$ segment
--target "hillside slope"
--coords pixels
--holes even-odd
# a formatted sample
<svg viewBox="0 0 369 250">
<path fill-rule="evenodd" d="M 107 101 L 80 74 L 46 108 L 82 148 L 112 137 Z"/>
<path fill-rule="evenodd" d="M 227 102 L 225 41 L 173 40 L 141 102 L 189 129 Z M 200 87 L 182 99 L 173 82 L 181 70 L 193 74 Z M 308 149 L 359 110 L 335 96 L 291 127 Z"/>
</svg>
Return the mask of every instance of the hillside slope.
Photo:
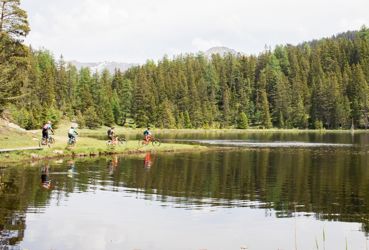
<svg viewBox="0 0 369 250">
<path fill-rule="evenodd" d="M 38 144 L 38 139 L 40 136 L 36 133 L 39 131 L 26 131 L 18 126 L 3 119 L 0 119 L 0 149 L 8 148 L 12 148 L 32 146 L 37 146 Z"/>
</svg>

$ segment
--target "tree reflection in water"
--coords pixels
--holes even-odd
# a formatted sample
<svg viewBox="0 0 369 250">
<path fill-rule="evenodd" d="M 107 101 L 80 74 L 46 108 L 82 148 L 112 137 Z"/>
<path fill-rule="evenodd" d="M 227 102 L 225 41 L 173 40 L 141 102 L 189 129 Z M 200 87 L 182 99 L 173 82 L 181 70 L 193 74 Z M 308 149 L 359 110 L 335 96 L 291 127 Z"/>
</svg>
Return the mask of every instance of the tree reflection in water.
<svg viewBox="0 0 369 250">
<path fill-rule="evenodd" d="M 142 194 L 143 199 L 155 199 L 159 201 L 176 203 L 189 208 L 198 207 L 220 206 L 229 208 L 246 206 L 256 208 L 274 209 L 278 218 L 295 216 L 295 211 L 300 215 L 313 216 L 319 220 L 334 220 L 362 223 L 362 230 L 369 233 L 369 182 L 368 153 L 345 148 L 335 149 L 330 148 L 318 149 L 258 149 L 222 152 L 209 152 L 181 154 L 157 154 L 153 162 L 153 154 L 145 155 L 143 168 L 142 158 L 103 158 L 75 161 L 77 175 L 68 179 L 68 165 L 51 165 L 49 175 L 52 175 L 53 187 L 51 191 L 40 186 L 40 171 L 34 167 L 12 167 L 1 171 L 0 184 L 0 240 L 2 245 L 13 245 L 22 240 L 26 226 L 25 215 L 31 208 L 39 212 L 46 209 L 51 199 L 60 199 L 74 192 L 88 192 L 92 190 L 101 189 L 128 193 L 132 190 Z M 65 173 L 53 175 L 54 172 Z"/>
</svg>

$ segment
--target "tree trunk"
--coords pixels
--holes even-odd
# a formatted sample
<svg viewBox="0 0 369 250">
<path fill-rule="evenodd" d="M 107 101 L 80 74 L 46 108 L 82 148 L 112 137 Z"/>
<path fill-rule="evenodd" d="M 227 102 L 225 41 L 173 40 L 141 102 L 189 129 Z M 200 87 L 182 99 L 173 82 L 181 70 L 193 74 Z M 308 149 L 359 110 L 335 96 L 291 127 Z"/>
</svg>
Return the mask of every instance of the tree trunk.
<svg viewBox="0 0 369 250">
<path fill-rule="evenodd" d="M 0 24 L 0 33 L 2 32 L 3 26 L 4 17 L 5 7 L 6 2 L 3 2 L 2 5 L 1 9 Z"/>
</svg>

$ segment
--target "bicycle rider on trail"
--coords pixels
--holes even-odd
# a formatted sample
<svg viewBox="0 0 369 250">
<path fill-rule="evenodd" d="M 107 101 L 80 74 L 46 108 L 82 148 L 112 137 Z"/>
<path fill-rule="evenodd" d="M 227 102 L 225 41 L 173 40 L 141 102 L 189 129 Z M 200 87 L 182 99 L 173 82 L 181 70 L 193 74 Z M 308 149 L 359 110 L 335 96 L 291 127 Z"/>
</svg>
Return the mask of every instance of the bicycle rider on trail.
<svg viewBox="0 0 369 250">
<path fill-rule="evenodd" d="M 74 140 L 75 142 L 76 138 L 76 135 L 78 135 L 77 131 L 75 130 L 74 126 L 70 126 L 72 127 L 68 130 L 68 135 L 69 141 L 73 141 Z"/>
<path fill-rule="evenodd" d="M 54 132 L 52 128 L 51 121 L 48 121 L 42 128 L 42 137 L 43 141 L 47 141 L 49 139 L 50 135 L 49 134 L 49 130 L 51 133 L 55 133 Z"/>
<path fill-rule="evenodd" d="M 109 128 L 107 132 L 108 138 L 108 139 L 112 141 L 112 142 L 115 141 L 116 137 L 115 136 L 115 130 L 114 132 L 115 127 L 114 126 L 110 128 Z"/>
<path fill-rule="evenodd" d="M 144 131 L 143 135 L 144 133 L 144 140 L 147 142 L 149 142 L 152 137 L 152 134 L 150 130 L 150 127 L 149 127 Z"/>
</svg>

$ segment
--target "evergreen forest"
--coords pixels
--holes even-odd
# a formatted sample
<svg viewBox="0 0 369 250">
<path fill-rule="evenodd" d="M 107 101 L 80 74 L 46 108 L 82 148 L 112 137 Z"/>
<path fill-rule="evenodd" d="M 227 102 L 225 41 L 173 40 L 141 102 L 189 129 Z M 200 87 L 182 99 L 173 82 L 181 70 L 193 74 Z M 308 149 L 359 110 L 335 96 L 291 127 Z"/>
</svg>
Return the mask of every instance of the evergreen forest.
<svg viewBox="0 0 369 250">
<path fill-rule="evenodd" d="M 64 60 L 62 56 L 55 58 L 51 52 L 45 49 L 37 50 L 24 44 L 24 39 L 30 31 L 26 12 L 20 8 L 20 0 L 0 0 L 0 112 L 26 129 L 40 128 L 45 121 L 50 120 L 57 124 L 59 120 L 67 118 L 78 122 L 81 127 L 96 128 L 101 126 L 115 124 L 136 127 L 150 126 L 160 128 L 266 128 L 333 129 L 364 128 L 368 127 L 369 103 L 369 29 L 364 26 L 359 31 L 350 31 L 327 38 L 306 42 L 296 45 L 282 45 L 266 49 L 258 55 L 228 54 L 223 56 L 216 54 L 209 57 L 202 53 L 181 55 L 171 58 L 165 56 L 157 62 L 148 60 L 145 64 L 133 67 L 124 72 L 117 70 L 112 74 L 106 70 L 102 72 L 91 72 L 89 68 L 78 69 Z"/>
</svg>

